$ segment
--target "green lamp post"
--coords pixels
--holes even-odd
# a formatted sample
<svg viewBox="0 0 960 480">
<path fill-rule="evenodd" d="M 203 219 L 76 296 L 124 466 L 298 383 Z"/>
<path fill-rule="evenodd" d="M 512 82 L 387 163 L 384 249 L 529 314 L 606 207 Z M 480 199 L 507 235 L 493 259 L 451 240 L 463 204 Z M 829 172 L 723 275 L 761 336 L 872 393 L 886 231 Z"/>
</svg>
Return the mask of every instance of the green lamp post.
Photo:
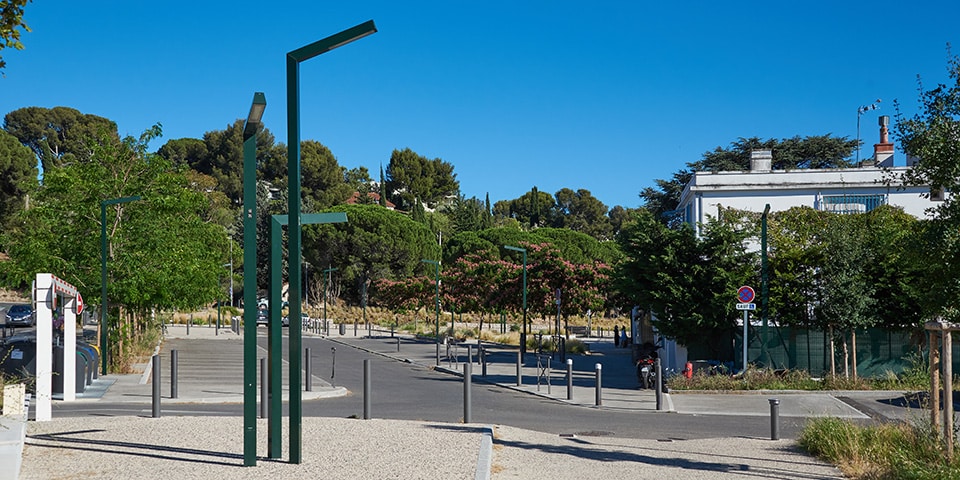
<svg viewBox="0 0 960 480">
<path fill-rule="evenodd" d="M 300 207 L 301 197 L 299 82 L 299 69 L 300 63 L 376 32 L 375 23 L 371 20 L 292 51 L 286 54 L 287 105 L 288 153 L 288 212 L 289 218 L 288 231 L 289 235 L 288 266 L 290 272 L 300 272 L 302 251 Z M 290 325 L 289 346 L 290 354 L 289 359 L 291 372 L 296 372 L 296 381 L 291 374 L 289 403 L 290 421 L 290 463 L 301 464 L 302 424 L 302 392 L 300 392 L 302 359 L 300 352 L 302 343 L 301 332 L 301 287 L 300 274 L 290 276 L 288 297 Z"/>
<path fill-rule="evenodd" d="M 440 366 L 440 354 L 439 331 L 440 305 L 439 300 L 439 295 L 440 277 L 439 279 L 440 266 L 439 262 L 435 260 L 422 259 L 421 262 L 435 265 L 436 302 L 435 300 L 436 316 L 435 340 L 436 346 L 436 365 Z"/>
<path fill-rule="evenodd" d="M 109 348 L 108 340 L 109 334 L 108 322 L 107 275 L 107 257 L 108 245 L 106 223 L 106 207 L 109 205 L 116 205 L 134 201 L 141 200 L 140 195 L 103 200 L 101 203 L 101 310 L 100 337 L 101 359 L 101 375 L 107 375 Z"/>
<path fill-rule="evenodd" d="M 257 365 L 256 317 L 257 313 L 257 239 L 256 222 L 257 218 L 256 197 L 256 134 L 266 106 L 265 94 L 256 91 L 243 130 L 243 259 L 243 297 L 244 301 L 243 322 L 244 333 L 243 346 L 243 413 L 243 436 L 244 466 L 256 466 L 257 433 L 256 429 L 257 401 L 256 377 Z"/>
<path fill-rule="evenodd" d="M 527 250 L 524 248 L 504 245 L 504 249 L 515 251 L 522 252 L 523 260 L 523 269 L 522 282 L 523 295 L 522 293 L 523 302 L 522 306 L 523 310 L 523 326 L 521 330 L 520 349 L 522 356 L 526 353 L 527 314 Z"/>
</svg>

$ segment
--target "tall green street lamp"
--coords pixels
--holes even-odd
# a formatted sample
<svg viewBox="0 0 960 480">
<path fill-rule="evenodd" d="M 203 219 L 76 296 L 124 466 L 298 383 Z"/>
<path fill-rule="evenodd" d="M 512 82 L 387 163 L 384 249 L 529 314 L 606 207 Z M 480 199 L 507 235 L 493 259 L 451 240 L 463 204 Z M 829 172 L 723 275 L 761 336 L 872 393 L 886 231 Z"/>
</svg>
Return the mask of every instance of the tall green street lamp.
<svg viewBox="0 0 960 480">
<path fill-rule="evenodd" d="M 257 342 L 256 338 L 257 292 L 257 234 L 256 223 L 257 219 L 256 196 L 256 133 L 260 125 L 266 105 L 265 94 L 256 91 L 243 130 L 243 248 L 243 295 L 244 303 L 243 320 L 244 334 L 243 353 L 244 357 L 243 390 L 244 405 L 243 436 L 244 466 L 256 466 L 257 433 L 256 429 L 257 405 Z"/>
<path fill-rule="evenodd" d="M 437 260 L 422 259 L 421 262 L 426 263 L 433 264 L 435 267 L 436 300 L 435 302 L 436 314 L 435 342 L 436 344 L 436 365 L 439 367 L 440 363 L 439 322 L 440 312 L 439 293 L 440 279 L 439 275 L 440 271 L 440 265 Z"/>
<path fill-rule="evenodd" d="M 288 259 L 290 272 L 300 272 L 302 252 L 300 206 L 301 196 L 299 84 L 299 67 L 302 62 L 369 35 L 378 31 L 371 20 L 287 53 L 286 58 L 288 151 L 288 211 L 289 219 L 288 230 L 289 238 Z M 290 463 L 301 464 L 302 422 L 302 392 L 300 392 L 302 359 L 301 348 L 301 287 L 300 274 L 289 276 L 289 288 L 288 293 L 290 325 L 289 329 L 290 371 L 296 373 L 296 382 L 291 374 L 290 383 L 289 409 L 290 419 Z"/>
<path fill-rule="evenodd" d="M 522 252 L 523 256 L 523 277 L 522 275 L 523 289 L 523 328 L 521 329 L 520 348 L 522 355 L 526 353 L 527 314 L 527 250 L 524 248 L 504 245 L 504 249 L 515 251 Z"/>
<path fill-rule="evenodd" d="M 331 278 L 332 272 L 338 269 L 335 267 L 331 267 L 323 270 L 323 327 L 325 328 L 327 325 L 327 285 L 331 284 L 332 279 Z"/>
<path fill-rule="evenodd" d="M 101 321 L 100 325 L 101 371 L 101 375 L 107 375 L 108 358 L 109 354 L 108 345 L 109 330 L 108 325 L 108 317 L 107 313 L 108 309 L 107 288 L 107 255 L 108 245 L 106 225 L 106 207 L 109 205 L 117 205 L 133 201 L 141 200 L 140 196 L 125 197 L 103 200 L 101 203 Z M 120 214 L 118 206 L 118 216 Z"/>
</svg>

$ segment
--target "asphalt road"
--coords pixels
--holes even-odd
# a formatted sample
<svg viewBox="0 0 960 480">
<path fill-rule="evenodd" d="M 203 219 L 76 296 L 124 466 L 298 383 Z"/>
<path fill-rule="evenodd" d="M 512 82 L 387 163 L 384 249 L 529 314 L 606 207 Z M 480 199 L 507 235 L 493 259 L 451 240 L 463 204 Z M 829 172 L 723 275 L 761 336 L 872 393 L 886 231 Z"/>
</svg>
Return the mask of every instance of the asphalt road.
<svg viewBox="0 0 960 480">
<path fill-rule="evenodd" d="M 628 412 L 572 405 L 483 382 L 475 375 L 472 393 L 472 422 L 505 425 L 553 434 L 570 434 L 647 439 L 691 439 L 748 436 L 762 439 L 770 433 L 769 419 L 761 416 L 697 415 L 660 412 Z M 330 417 L 343 418 L 362 415 L 363 405 L 362 365 L 365 358 L 371 360 L 372 414 L 374 418 L 459 423 L 463 416 L 463 386 L 461 378 L 417 365 L 398 361 L 319 338 L 303 337 L 303 346 L 311 348 L 314 376 L 349 389 L 352 393 L 343 397 L 304 401 L 302 405 L 304 417 Z M 55 403 L 53 416 L 106 416 L 135 415 L 150 416 L 149 404 L 107 403 L 100 401 L 84 401 L 73 403 Z M 164 415 L 242 416 L 242 404 L 170 404 L 163 407 Z M 786 438 L 795 438 L 805 420 L 800 418 L 781 418 L 781 434 Z M 332 349 L 336 347 L 336 367 L 334 372 Z M 284 404 L 284 416 L 289 415 Z M 283 350 L 288 349 L 284 338 Z"/>
</svg>

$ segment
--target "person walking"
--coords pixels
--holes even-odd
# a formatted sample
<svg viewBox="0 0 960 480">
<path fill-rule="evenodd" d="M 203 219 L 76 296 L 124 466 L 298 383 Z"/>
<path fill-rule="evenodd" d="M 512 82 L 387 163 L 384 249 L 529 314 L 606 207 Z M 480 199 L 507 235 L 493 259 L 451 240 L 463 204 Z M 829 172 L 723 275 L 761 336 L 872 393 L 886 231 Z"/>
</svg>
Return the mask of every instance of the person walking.
<svg viewBox="0 0 960 480">
<path fill-rule="evenodd" d="M 615 348 L 620 346 L 620 333 L 619 326 L 615 324 L 613 334 L 614 340 L 614 344 Z"/>
<path fill-rule="evenodd" d="M 620 331 L 621 335 L 620 346 L 624 348 L 628 347 L 627 341 L 626 326 L 624 326 L 626 325 L 622 326 Z"/>
</svg>

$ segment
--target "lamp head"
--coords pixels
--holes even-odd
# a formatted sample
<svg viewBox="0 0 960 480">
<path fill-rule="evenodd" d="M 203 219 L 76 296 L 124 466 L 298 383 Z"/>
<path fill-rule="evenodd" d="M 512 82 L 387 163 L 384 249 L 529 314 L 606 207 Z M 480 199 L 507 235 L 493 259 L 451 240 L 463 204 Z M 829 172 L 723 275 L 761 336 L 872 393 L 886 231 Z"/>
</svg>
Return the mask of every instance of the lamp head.
<svg viewBox="0 0 960 480">
<path fill-rule="evenodd" d="M 261 92 L 256 92 L 244 126 L 243 135 L 243 139 L 246 140 L 255 135 L 257 129 L 261 123 L 262 118 L 266 105 L 265 95 Z"/>
</svg>

